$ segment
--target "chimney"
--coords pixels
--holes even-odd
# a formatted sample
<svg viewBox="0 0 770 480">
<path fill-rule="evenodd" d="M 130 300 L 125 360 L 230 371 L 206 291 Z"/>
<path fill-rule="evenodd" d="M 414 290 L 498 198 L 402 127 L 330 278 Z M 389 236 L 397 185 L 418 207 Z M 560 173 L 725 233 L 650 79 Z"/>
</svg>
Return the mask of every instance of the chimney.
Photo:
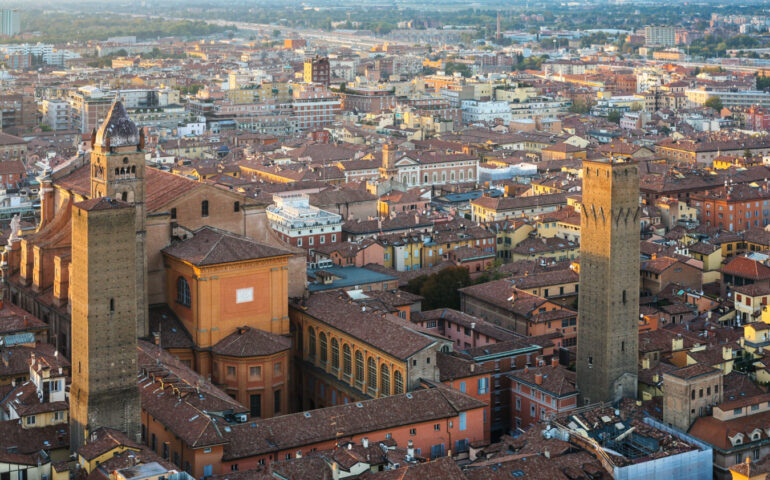
<svg viewBox="0 0 770 480">
<path fill-rule="evenodd" d="M 368 437 L 364 437 L 363 439 L 362 437 L 362 444 L 363 448 L 368 448 L 369 446 L 369 442 Z"/>
<path fill-rule="evenodd" d="M 544 376 L 540 373 L 536 373 L 534 377 L 535 383 L 535 384 L 540 385 L 542 385 L 543 377 Z"/>
<path fill-rule="evenodd" d="M 333 462 L 332 465 L 332 476 L 334 480 L 338 480 L 340 478 L 339 469 L 337 462 Z"/>
<path fill-rule="evenodd" d="M 155 345 L 160 345 L 160 332 L 153 332 L 153 340 Z"/>
<path fill-rule="evenodd" d="M 415 457 L 415 451 L 414 447 L 413 442 L 410 438 L 408 441 L 407 450 L 407 456 L 409 460 L 413 460 Z"/>
<path fill-rule="evenodd" d="M 557 356 L 553 356 L 551 360 L 551 366 L 556 367 L 557 367 L 560 365 L 559 360 Z"/>
</svg>

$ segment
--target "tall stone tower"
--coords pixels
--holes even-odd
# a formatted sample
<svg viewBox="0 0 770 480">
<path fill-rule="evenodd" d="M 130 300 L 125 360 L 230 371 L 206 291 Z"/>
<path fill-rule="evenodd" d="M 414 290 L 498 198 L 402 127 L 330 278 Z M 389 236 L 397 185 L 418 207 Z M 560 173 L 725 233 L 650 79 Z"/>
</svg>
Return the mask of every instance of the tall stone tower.
<svg viewBox="0 0 770 480">
<path fill-rule="evenodd" d="M 148 334 L 147 269 L 146 250 L 145 174 L 144 135 L 129 118 L 121 102 L 117 100 L 112 106 L 104 122 L 92 136 L 91 169 L 91 198 L 106 197 L 123 201 L 135 206 L 136 270 L 137 336 L 142 338 Z"/>
<path fill-rule="evenodd" d="M 70 443 L 73 452 L 87 440 L 89 433 L 100 427 L 109 427 L 126 432 L 130 438 L 137 439 L 140 432 L 140 397 L 136 381 L 137 367 L 137 336 L 145 334 L 147 314 L 146 285 L 144 186 L 144 171 L 143 136 L 127 115 L 121 103 L 116 102 L 108 113 L 107 118 L 92 138 L 91 169 L 91 199 L 74 205 L 72 209 L 72 273 L 70 281 L 72 340 L 72 381 L 70 397 Z"/>
<path fill-rule="evenodd" d="M 140 431 L 140 399 L 137 381 L 137 342 L 135 321 L 137 316 L 135 267 L 136 253 L 135 230 L 135 206 L 105 196 L 74 204 L 72 211 L 72 277 L 70 282 L 72 313 L 72 379 L 70 395 L 70 450 L 75 451 L 86 442 L 90 432 L 100 427 L 108 427 L 126 432 L 129 438 L 136 439 Z"/>
<path fill-rule="evenodd" d="M 578 386 L 584 403 L 606 402 L 636 396 L 637 380 L 640 254 L 639 221 L 639 179 L 638 164 L 632 161 L 617 161 L 607 159 L 596 161 L 584 161 L 581 215 L 581 238 L 577 370 Z"/>
</svg>

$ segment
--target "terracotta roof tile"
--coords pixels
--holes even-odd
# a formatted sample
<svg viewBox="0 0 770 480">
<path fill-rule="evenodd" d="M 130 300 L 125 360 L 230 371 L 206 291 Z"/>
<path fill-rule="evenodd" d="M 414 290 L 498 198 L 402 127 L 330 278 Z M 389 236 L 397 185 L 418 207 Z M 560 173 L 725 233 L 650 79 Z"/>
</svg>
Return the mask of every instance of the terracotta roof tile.
<svg viewBox="0 0 770 480">
<path fill-rule="evenodd" d="M 291 338 L 285 337 L 249 327 L 240 327 L 234 332 L 221 340 L 212 347 L 212 351 L 219 355 L 238 357 L 252 357 L 270 355 L 287 350 L 291 348 Z"/>
<path fill-rule="evenodd" d="M 163 249 L 163 253 L 198 266 L 206 266 L 272 257 L 291 255 L 291 252 L 260 243 L 245 237 L 211 227 L 205 226 L 194 232 L 193 237 L 176 243 Z"/>
</svg>

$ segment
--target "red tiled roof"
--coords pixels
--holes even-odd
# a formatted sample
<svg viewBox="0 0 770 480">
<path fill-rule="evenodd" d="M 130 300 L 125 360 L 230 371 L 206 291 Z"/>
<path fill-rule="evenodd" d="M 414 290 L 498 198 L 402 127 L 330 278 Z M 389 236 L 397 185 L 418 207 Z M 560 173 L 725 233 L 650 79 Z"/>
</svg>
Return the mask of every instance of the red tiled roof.
<svg viewBox="0 0 770 480">
<path fill-rule="evenodd" d="M 148 212 L 154 211 L 166 205 L 191 190 L 206 185 L 175 174 L 148 167 L 145 170 L 145 204 Z M 61 187 L 86 197 L 90 197 L 90 164 L 86 164 L 54 182 Z"/>
<path fill-rule="evenodd" d="M 770 279 L 770 268 L 757 261 L 744 257 L 740 256 L 732 258 L 722 269 L 723 273 L 749 279 L 760 280 Z"/>
<path fill-rule="evenodd" d="M 291 348 L 291 340 L 285 337 L 249 327 L 240 327 L 236 331 L 219 341 L 212 349 L 215 354 L 236 357 L 253 357 L 271 355 Z"/>
<path fill-rule="evenodd" d="M 244 237 L 211 227 L 206 226 L 199 229 L 194 233 L 193 237 L 177 243 L 163 249 L 163 253 L 199 266 L 205 266 L 264 258 L 291 255 L 290 252 L 257 242 L 248 238 Z"/>
</svg>

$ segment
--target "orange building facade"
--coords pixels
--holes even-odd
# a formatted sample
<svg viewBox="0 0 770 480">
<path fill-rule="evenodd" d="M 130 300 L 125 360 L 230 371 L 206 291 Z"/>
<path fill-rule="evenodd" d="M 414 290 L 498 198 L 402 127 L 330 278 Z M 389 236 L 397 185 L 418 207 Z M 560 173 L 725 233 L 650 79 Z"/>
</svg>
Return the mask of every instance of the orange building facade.
<svg viewBox="0 0 770 480">
<path fill-rule="evenodd" d="M 266 417 L 289 412 L 289 365 L 291 350 L 288 310 L 288 261 L 290 252 L 258 243 L 247 238 L 209 227 L 202 227 L 190 238 L 163 249 L 166 272 L 167 304 L 191 336 L 194 344 L 190 366 L 203 376 L 211 375 L 212 381 L 240 403 L 249 406 L 251 417 Z M 182 361 L 189 356 L 175 352 Z"/>
</svg>

